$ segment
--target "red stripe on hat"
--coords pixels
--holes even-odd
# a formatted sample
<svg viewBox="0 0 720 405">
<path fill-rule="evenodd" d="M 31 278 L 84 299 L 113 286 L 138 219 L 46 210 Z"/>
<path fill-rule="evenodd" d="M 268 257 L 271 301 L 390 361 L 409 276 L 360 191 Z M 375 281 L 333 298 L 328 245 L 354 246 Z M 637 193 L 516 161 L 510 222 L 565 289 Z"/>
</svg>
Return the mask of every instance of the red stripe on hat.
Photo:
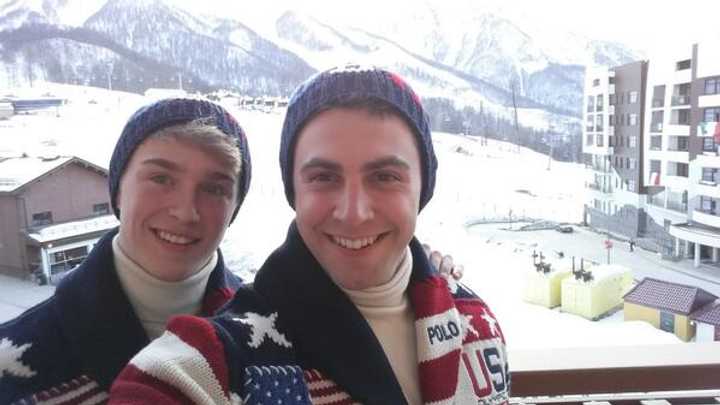
<svg viewBox="0 0 720 405">
<path fill-rule="evenodd" d="M 426 279 L 413 285 L 410 290 L 410 297 L 415 315 L 416 319 L 419 319 L 443 313 L 454 307 L 453 299 L 448 288 L 447 281 L 442 277 L 438 276 L 434 276 Z"/>
<path fill-rule="evenodd" d="M 394 73 L 389 73 L 389 75 L 394 84 L 401 89 L 401 90 L 410 94 L 415 104 L 421 105 L 420 99 L 415 93 L 400 76 Z"/>
<path fill-rule="evenodd" d="M 226 362 L 224 347 L 217 335 L 214 327 L 208 320 L 198 317 L 186 315 L 173 317 L 169 322 L 167 329 L 177 335 L 180 339 L 200 352 L 212 369 L 214 375 L 220 384 L 225 395 L 228 395 L 229 387 L 229 374 Z"/>
<path fill-rule="evenodd" d="M 111 388 L 111 397 L 108 404 L 113 405 L 143 404 L 164 405 L 192 404 L 194 403 L 175 387 L 171 386 L 160 380 L 145 373 L 130 363 L 121 373 Z"/>
<path fill-rule="evenodd" d="M 440 401 L 452 397 L 455 393 L 458 382 L 458 366 L 460 359 L 460 349 L 451 352 L 441 357 L 420 363 L 419 368 L 419 373 L 422 396 L 425 403 Z"/>
</svg>

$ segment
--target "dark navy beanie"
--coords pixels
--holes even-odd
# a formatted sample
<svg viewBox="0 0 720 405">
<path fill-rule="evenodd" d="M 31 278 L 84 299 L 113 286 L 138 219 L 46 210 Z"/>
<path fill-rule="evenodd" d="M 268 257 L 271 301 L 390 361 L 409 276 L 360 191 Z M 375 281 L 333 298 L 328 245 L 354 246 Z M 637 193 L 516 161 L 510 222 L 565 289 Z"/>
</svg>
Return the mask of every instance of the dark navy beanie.
<svg viewBox="0 0 720 405">
<path fill-rule="evenodd" d="M 337 67 L 314 75 L 299 86 L 290 98 L 283 126 L 279 158 L 286 197 L 290 205 L 294 209 L 293 169 L 294 151 L 298 136 L 304 126 L 317 112 L 326 108 L 358 100 L 376 99 L 389 103 L 409 125 L 416 137 L 421 161 L 422 179 L 422 186 L 420 198 L 420 211 L 429 201 L 433 194 L 438 163 L 434 152 L 428 118 L 422 106 L 419 98 L 405 81 L 396 74 L 380 68 L 368 66 L 349 65 L 342 67 Z"/>
<path fill-rule="evenodd" d="M 193 121 L 199 119 L 208 119 L 208 123 L 234 139 L 241 156 L 241 168 L 238 178 L 238 195 L 237 206 L 232 217 L 233 221 L 248 191 L 251 177 L 251 159 L 246 137 L 242 129 L 234 118 L 223 108 L 219 105 L 206 100 L 182 98 L 159 100 L 141 108 L 132 115 L 127 122 L 117 142 L 110 161 L 109 174 L 109 188 L 112 208 L 115 214 L 119 219 L 119 210 L 117 204 L 117 198 L 121 177 L 135 149 L 152 134 L 164 128 Z"/>
</svg>

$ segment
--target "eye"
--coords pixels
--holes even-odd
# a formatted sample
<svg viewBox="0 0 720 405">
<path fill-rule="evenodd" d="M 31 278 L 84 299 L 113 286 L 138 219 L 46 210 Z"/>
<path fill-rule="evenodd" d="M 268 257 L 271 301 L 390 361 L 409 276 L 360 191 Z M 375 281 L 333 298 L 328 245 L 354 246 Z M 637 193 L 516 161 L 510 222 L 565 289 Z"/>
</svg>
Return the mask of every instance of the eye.
<svg viewBox="0 0 720 405">
<path fill-rule="evenodd" d="M 165 174 L 155 174 L 157 175 L 152 175 L 150 178 L 151 181 L 157 184 L 164 185 L 169 184 L 171 181 L 171 177 Z"/>
<path fill-rule="evenodd" d="M 396 182 L 401 180 L 401 177 L 397 174 L 393 172 L 389 171 L 380 171 L 375 173 L 374 172 L 373 177 L 376 181 L 383 182 Z"/>
<path fill-rule="evenodd" d="M 318 183 L 326 183 L 335 181 L 339 178 L 336 174 L 328 172 L 322 172 L 320 173 L 315 173 L 309 176 L 308 177 L 309 182 Z"/>
<path fill-rule="evenodd" d="M 205 192 L 214 196 L 228 196 L 232 193 L 227 186 L 221 184 L 213 183 L 207 183 L 202 185 L 202 190 Z"/>
</svg>

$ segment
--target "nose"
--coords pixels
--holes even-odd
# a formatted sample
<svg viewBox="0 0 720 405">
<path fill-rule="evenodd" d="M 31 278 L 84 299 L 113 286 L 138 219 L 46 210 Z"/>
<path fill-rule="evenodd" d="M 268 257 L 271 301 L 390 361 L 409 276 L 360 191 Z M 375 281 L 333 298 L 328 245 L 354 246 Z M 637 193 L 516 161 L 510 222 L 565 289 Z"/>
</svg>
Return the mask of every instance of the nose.
<svg viewBox="0 0 720 405">
<path fill-rule="evenodd" d="M 361 182 L 356 183 L 347 183 L 339 193 L 338 199 L 335 207 L 334 214 L 335 219 L 350 224 L 360 224 L 373 218 L 374 214 L 372 206 L 372 198 Z"/>
<path fill-rule="evenodd" d="M 191 190 L 184 190 L 180 189 L 175 191 L 169 212 L 171 216 L 175 218 L 182 223 L 191 223 L 198 222 L 200 217 L 197 207 L 195 191 Z"/>
</svg>

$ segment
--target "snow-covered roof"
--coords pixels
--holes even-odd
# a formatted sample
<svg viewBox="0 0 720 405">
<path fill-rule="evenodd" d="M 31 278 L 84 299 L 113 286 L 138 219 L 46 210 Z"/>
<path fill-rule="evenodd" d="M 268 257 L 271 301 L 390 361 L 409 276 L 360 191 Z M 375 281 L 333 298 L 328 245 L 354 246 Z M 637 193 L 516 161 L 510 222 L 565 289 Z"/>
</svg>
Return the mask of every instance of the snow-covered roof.
<svg viewBox="0 0 720 405">
<path fill-rule="evenodd" d="M 119 222 L 115 216 L 111 214 L 87 219 L 51 225 L 38 229 L 29 234 L 28 237 L 40 243 L 44 243 L 103 231 L 119 226 Z"/>
<path fill-rule="evenodd" d="M 43 175 L 74 160 L 78 161 L 93 167 L 97 166 L 78 158 L 70 156 L 41 157 L 29 156 L 7 158 L 9 159 L 0 160 L 0 192 L 12 192 Z M 99 170 L 105 170 L 98 167 Z"/>
<path fill-rule="evenodd" d="M 690 314 L 694 310 L 707 304 L 718 298 L 714 295 L 698 287 L 664 281 L 652 278 L 645 278 L 632 289 L 623 297 L 625 301 L 658 309 L 686 315 Z"/>
<path fill-rule="evenodd" d="M 696 311 L 690 315 L 690 318 L 700 322 L 702 322 L 714 325 L 720 325 L 720 302 L 714 302 L 704 306 Z"/>
<path fill-rule="evenodd" d="M 631 274 L 631 270 L 627 267 L 621 265 L 612 264 L 608 265 L 597 265 L 587 268 L 586 271 L 592 274 L 592 282 L 598 282 L 612 277 L 618 275 L 627 274 Z M 569 279 L 568 283 L 569 282 L 574 282 L 580 283 L 587 284 L 587 281 L 574 279 Z M 580 263 L 576 262 L 576 270 L 579 270 L 579 264 Z"/>
</svg>

